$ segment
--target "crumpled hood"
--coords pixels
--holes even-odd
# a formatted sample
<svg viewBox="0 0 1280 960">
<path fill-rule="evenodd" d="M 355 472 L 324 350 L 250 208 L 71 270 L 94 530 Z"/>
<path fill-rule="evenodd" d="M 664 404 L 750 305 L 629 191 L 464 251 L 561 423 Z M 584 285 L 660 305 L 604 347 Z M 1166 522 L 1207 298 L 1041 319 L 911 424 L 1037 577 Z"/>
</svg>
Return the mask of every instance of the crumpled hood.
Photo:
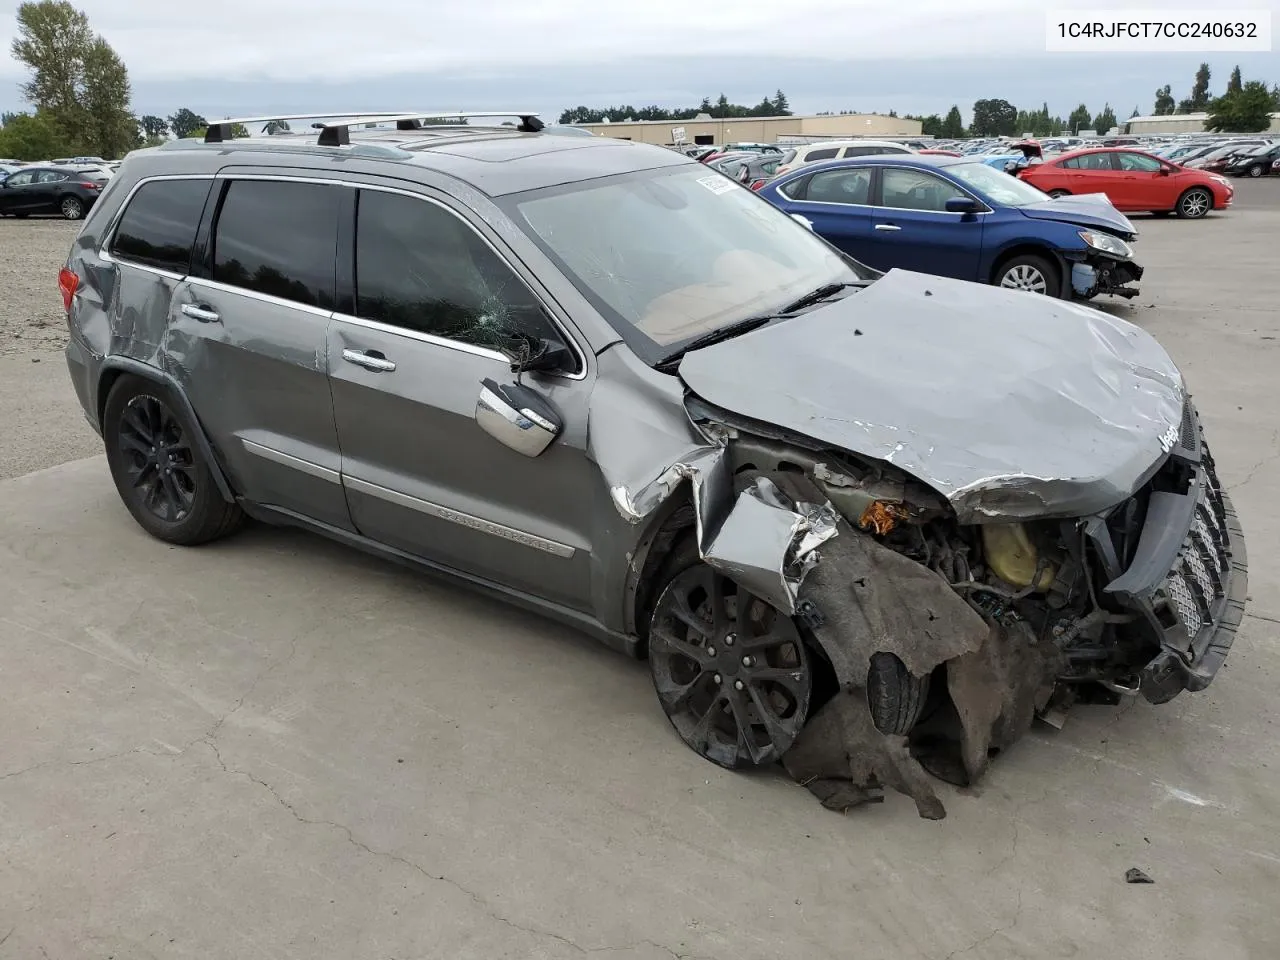
<svg viewBox="0 0 1280 960">
<path fill-rule="evenodd" d="M 1182 376 L 1163 348 L 1141 328 L 1096 310 L 1048 297 L 894 269 L 877 281 L 835 303 L 686 355 L 678 370 L 686 385 L 705 401 L 739 415 L 772 424 L 863 456 L 887 461 L 947 496 L 962 522 L 1085 515 L 1103 510 L 1130 496 L 1156 468 L 1178 437 L 1185 400 Z"/>
<path fill-rule="evenodd" d="M 1050 199 L 1018 208 L 1025 216 L 1035 219 L 1056 221 L 1075 224 L 1088 228 L 1100 228 L 1119 235 L 1126 239 L 1137 237 L 1137 230 L 1129 219 L 1115 208 L 1105 194 L 1084 194 Z"/>
</svg>

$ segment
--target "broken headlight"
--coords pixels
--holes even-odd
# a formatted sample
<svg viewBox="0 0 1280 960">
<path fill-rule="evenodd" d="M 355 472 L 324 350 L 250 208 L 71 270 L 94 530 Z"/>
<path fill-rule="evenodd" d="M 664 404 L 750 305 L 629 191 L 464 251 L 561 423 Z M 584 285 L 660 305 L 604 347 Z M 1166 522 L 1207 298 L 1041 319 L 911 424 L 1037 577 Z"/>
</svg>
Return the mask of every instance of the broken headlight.
<svg viewBox="0 0 1280 960">
<path fill-rule="evenodd" d="M 1123 259 L 1130 259 L 1132 255 L 1132 250 L 1128 244 L 1118 238 L 1107 234 L 1087 230 L 1078 232 L 1080 237 L 1090 248 Z"/>
</svg>

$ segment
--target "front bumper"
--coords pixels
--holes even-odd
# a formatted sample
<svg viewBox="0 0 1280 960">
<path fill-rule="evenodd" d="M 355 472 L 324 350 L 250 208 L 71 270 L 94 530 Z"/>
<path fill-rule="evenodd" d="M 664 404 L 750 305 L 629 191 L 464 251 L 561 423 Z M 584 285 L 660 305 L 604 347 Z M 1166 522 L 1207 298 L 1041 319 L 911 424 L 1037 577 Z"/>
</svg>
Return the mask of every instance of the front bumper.
<svg viewBox="0 0 1280 960">
<path fill-rule="evenodd" d="M 1244 614 L 1247 586 L 1247 554 L 1243 533 L 1233 506 L 1219 484 L 1213 459 L 1202 438 L 1194 409 L 1188 404 L 1182 435 L 1169 458 L 1191 477 L 1183 493 L 1164 488 L 1149 493 L 1141 534 L 1126 571 L 1106 585 L 1104 593 L 1123 607 L 1140 615 L 1139 630 L 1157 650 L 1137 672 L 1139 692 L 1152 703 L 1165 703 L 1183 690 L 1198 691 L 1208 686 L 1226 659 Z"/>
<path fill-rule="evenodd" d="M 1092 255 L 1081 261 L 1071 263 L 1070 285 L 1072 294 L 1085 300 L 1099 294 L 1108 294 L 1129 299 L 1140 295 L 1136 284 L 1144 274 L 1144 268 L 1131 260 L 1122 260 L 1101 255 Z"/>
</svg>

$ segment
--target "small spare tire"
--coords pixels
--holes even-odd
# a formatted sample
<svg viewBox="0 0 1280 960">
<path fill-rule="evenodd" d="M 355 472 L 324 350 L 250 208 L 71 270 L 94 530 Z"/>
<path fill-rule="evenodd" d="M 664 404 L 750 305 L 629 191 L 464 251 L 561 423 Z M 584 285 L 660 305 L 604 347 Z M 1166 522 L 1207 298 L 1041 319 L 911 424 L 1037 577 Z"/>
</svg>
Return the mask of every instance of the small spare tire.
<svg viewBox="0 0 1280 960">
<path fill-rule="evenodd" d="M 892 653 L 878 652 L 871 657 L 867 679 L 867 698 L 874 725 L 883 734 L 905 735 L 918 723 L 924 711 L 929 692 L 930 676 L 918 677 L 911 674 L 902 661 Z"/>
</svg>

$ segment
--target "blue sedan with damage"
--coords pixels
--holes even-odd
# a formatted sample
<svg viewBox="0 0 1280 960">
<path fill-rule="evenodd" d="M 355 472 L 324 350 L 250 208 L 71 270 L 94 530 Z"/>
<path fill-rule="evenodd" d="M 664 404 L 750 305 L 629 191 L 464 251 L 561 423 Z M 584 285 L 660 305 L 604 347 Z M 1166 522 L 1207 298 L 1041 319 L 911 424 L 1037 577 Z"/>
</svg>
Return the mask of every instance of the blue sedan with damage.
<svg viewBox="0 0 1280 960">
<path fill-rule="evenodd" d="M 1034 187 L 972 158 L 925 155 L 872 156 L 807 165 L 766 185 L 758 194 L 804 222 L 829 243 L 859 261 L 880 271 L 901 268 L 1067 298 L 1089 299 L 1101 293 L 1132 298 L 1144 270 L 1134 261 L 1130 243 L 1138 235 L 1134 225 L 1101 194 L 1051 198 Z"/>
</svg>

